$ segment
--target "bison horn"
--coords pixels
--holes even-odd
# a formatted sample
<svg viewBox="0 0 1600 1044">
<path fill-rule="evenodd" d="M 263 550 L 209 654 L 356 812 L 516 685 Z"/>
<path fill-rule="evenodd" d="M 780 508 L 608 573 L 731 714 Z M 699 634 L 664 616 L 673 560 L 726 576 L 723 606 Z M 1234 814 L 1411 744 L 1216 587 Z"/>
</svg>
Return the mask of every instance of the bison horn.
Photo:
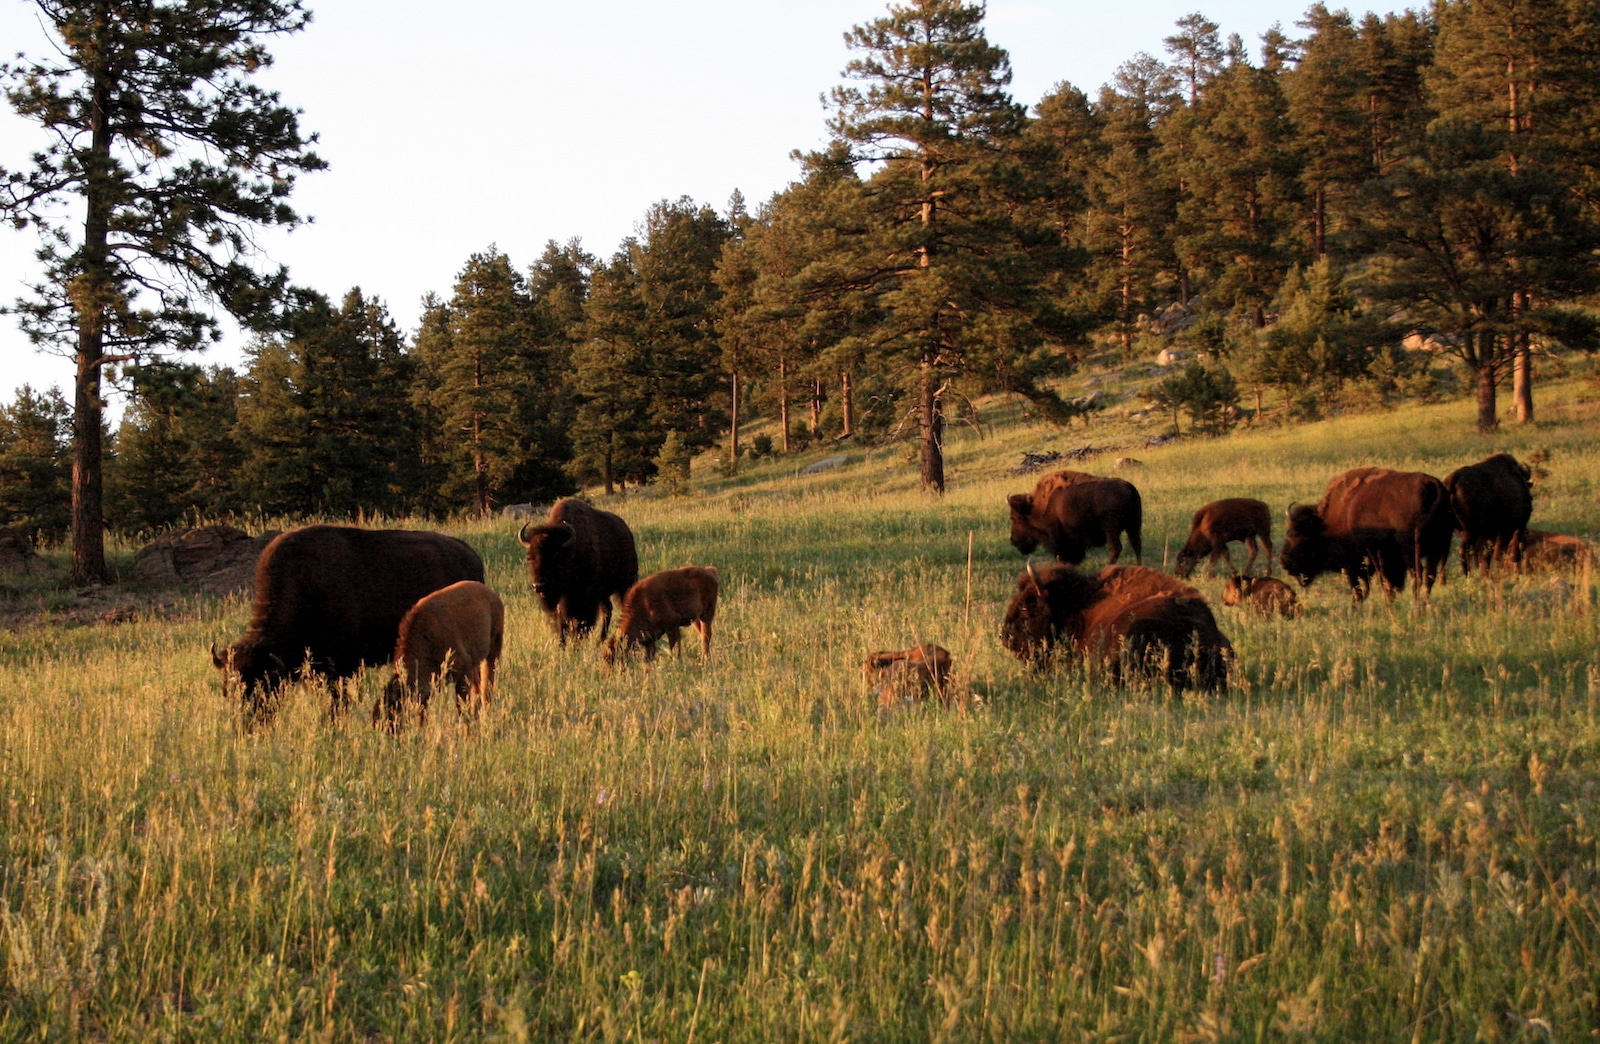
<svg viewBox="0 0 1600 1044">
<path fill-rule="evenodd" d="M 214 640 L 210 646 L 210 652 L 213 665 L 218 669 L 224 669 L 226 665 L 225 659 L 218 651 Z"/>
<path fill-rule="evenodd" d="M 530 545 L 530 540 L 527 535 L 528 528 L 534 524 L 531 520 L 523 524 L 519 530 L 518 539 L 521 544 L 526 547 Z"/>
<path fill-rule="evenodd" d="M 1292 518 L 1293 513 L 1299 502 L 1292 502 L 1286 510 L 1286 518 Z"/>
<path fill-rule="evenodd" d="M 1026 570 L 1029 577 L 1036 592 L 1042 596 L 1043 594 L 1041 584 L 1031 559 L 1026 562 Z"/>
</svg>

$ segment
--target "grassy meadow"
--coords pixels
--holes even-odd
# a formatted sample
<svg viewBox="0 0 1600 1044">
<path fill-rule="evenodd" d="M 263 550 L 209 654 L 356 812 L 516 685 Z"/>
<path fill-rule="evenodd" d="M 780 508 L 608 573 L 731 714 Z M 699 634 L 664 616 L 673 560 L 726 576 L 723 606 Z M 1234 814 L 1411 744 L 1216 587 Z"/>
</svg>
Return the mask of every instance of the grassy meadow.
<svg viewBox="0 0 1600 1044">
<path fill-rule="evenodd" d="M 1123 421 L 1057 430 L 995 403 L 983 431 L 951 430 L 949 495 L 924 498 L 902 448 L 851 451 L 848 467 L 801 477 L 793 461 L 764 462 L 727 479 L 696 475 L 692 495 L 603 500 L 634 526 L 645 572 L 691 563 L 718 566 L 724 585 L 711 664 L 689 652 L 607 675 L 592 642 L 563 652 L 535 607 L 510 520 L 464 526 L 508 606 L 507 649 L 493 706 L 470 731 L 440 702 L 426 726 L 391 738 L 366 717 L 385 672 L 365 675 L 358 709 L 333 724 L 314 689 L 292 692 L 273 726 L 243 735 L 205 649 L 243 633 L 246 600 L 195 598 L 112 625 L 0 630 L 0 1039 L 806 1041 L 1588 1040 L 1600 1033 L 1600 687 L 1591 576 L 1450 576 L 1432 599 L 1352 604 L 1337 577 L 1313 585 L 1301 620 L 1262 620 L 1214 605 L 1240 661 L 1229 693 L 1178 701 L 1155 685 L 1117 690 L 1081 671 L 1031 675 L 1000 648 L 997 627 L 1022 563 L 1008 543 L 1003 496 L 1033 483 L 1004 473 L 1024 450 L 1125 443 L 1086 469 L 1132 454 L 1146 507 L 1145 563 L 1177 552 L 1196 506 L 1223 495 L 1314 501 L 1334 472 L 1365 462 L 1442 474 L 1497 450 L 1549 452 L 1533 525 L 1583 535 L 1600 528 L 1600 403 L 1577 381 L 1544 388 L 1539 425 L 1479 437 L 1468 401 L 1143 449 Z M 951 649 L 964 706 L 880 713 L 859 672 L 865 653 L 926 640 Z"/>
</svg>

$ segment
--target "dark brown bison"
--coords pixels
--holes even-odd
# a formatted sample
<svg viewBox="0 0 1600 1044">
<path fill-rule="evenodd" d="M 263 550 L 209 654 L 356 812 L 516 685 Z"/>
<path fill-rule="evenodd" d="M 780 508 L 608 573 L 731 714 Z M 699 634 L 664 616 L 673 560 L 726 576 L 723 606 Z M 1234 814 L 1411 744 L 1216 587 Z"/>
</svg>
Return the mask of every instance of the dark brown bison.
<svg viewBox="0 0 1600 1044">
<path fill-rule="evenodd" d="M 437 533 L 315 525 L 281 534 L 265 548 L 256 566 L 254 611 L 246 636 L 222 653 L 212 646 L 213 663 L 222 671 L 236 671 L 241 679 L 247 716 L 253 721 L 270 716 L 278 688 L 304 665 L 330 683 L 354 674 L 364 665 L 387 664 L 394 651 L 402 618 L 422 597 L 461 580 L 483 581 L 485 571 L 480 556 L 463 541 Z M 334 686 L 336 710 L 339 706 L 338 687 Z"/>
<path fill-rule="evenodd" d="M 374 722 L 384 721 L 392 730 L 398 727 L 407 699 L 416 701 L 424 719 L 435 683 L 451 683 L 456 691 L 457 710 L 478 717 L 492 690 L 496 666 L 502 650 L 504 626 L 504 608 L 501 598 L 491 589 L 477 581 L 461 581 L 427 595 L 415 604 L 402 620 L 394 653 L 394 674 L 373 712 Z"/>
<path fill-rule="evenodd" d="M 1042 510 L 1056 491 L 1078 483 L 1098 481 L 1101 477 L 1092 474 L 1070 470 L 1059 470 L 1041 476 L 1037 481 L 1031 496 L 1036 508 Z"/>
<path fill-rule="evenodd" d="M 1017 592 L 1007 609 L 1001 638 L 1018 659 L 1037 665 L 1058 649 L 1075 651 L 1092 663 L 1108 663 L 1114 683 L 1121 684 L 1124 661 L 1141 673 L 1164 676 L 1176 693 L 1194 686 L 1209 692 L 1226 688 L 1232 647 L 1219 630 L 1207 602 L 1197 590 L 1155 569 L 1138 566 L 1108 566 L 1092 577 L 1067 566 L 1051 566 L 1036 571 L 1031 567 L 1017 580 Z"/>
<path fill-rule="evenodd" d="M 908 650 L 874 652 L 867 658 L 864 669 L 870 687 L 878 696 L 880 706 L 888 707 L 901 702 L 926 700 L 932 694 L 948 706 L 950 698 L 948 687 L 952 661 L 949 651 L 934 643 L 924 643 Z"/>
<path fill-rule="evenodd" d="M 1488 568 L 1509 554 L 1513 561 L 1520 561 L 1524 534 L 1532 511 L 1531 471 L 1508 454 L 1500 453 L 1449 473 L 1444 482 L 1455 518 L 1455 529 L 1461 535 L 1460 560 L 1464 575 L 1481 561 Z"/>
<path fill-rule="evenodd" d="M 1258 554 L 1258 540 L 1266 546 L 1268 576 L 1273 572 L 1273 547 L 1271 539 L 1271 509 L 1264 501 L 1248 498 L 1229 498 L 1208 503 L 1194 514 L 1188 540 L 1178 554 L 1174 573 L 1183 579 L 1191 575 L 1202 556 L 1208 556 L 1210 572 L 1215 573 L 1217 560 L 1222 558 L 1226 560 L 1230 574 L 1236 574 L 1227 546 L 1229 542 L 1242 541 L 1250 552 L 1244 572 L 1249 573 Z"/>
<path fill-rule="evenodd" d="M 1246 606 L 1263 616 L 1279 615 L 1289 618 L 1297 617 L 1301 611 L 1295 591 L 1283 581 L 1268 577 L 1234 576 L 1227 581 L 1223 594 L 1223 603 L 1228 606 Z"/>
<path fill-rule="evenodd" d="M 1362 466 L 1333 478 L 1318 507 L 1290 506 L 1288 533 L 1279 561 L 1284 570 L 1307 586 L 1322 572 L 1343 572 L 1357 602 L 1369 594 L 1371 577 L 1376 574 L 1388 596 L 1403 588 L 1409 573 L 1421 592 L 1430 591 L 1448 558 L 1454 523 L 1448 493 L 1438 478 L 1421 473 Z"/>
<path fill-rule="evenodd" d="M 1105 546 L 1109 548 L 1109 562 L 1116 563 L 1122 551 L 1120 535 L 1125 532 L 1138 560 L 1142 563 L 1142 502 L 1137 488 L 1121 478 L 1090 478 L 1055 487 L 1042 506 L 1029 493 L 1009 496 L 1012 545 L 1026 556 L 1042 545 L 1064 563 L 1081 564 L 1089 548 Z"/>
<path fill-rule="evenodd" d="M 1594 545 L 1579 538 L 1557 533 L 1526 529 L 1522 562 L 1525 567 L 1550 569 L 1580 566 L 1593 559 Z"/>
<path fill-rule="evenodd" d="M 544 524 L 525 523 L 518 537 L 526 549 L 534 592 L 557 632 L 563 647 L 570 636 L 581 638 L 591 630 L 599 614 L 604 615 L 600 636 L 604 640 L 610 628 L 613 596 L 619 598 L 638 580 L 638 560 L 634 536 L 625 522 L 616 514 L 597 509 L 575 498 L 557 501 Z"/>
<path fill-rule="evenodd" d="M 635 646 L 643 646 L 646 661 L 654 659 L 657 639 L 666 636 L 670 649 L 678 650 L 682 627 L 692 625 L 700 635 L 703 657 L 709 660 L 713 625 L 719 591 L 719 578 L 716 568 L 690 566 L 653 574 L 640 580 L 629 588 L 623 600 L 619 632 L 604 647 L 604 661 L 609 666 Z"/>
</svg>

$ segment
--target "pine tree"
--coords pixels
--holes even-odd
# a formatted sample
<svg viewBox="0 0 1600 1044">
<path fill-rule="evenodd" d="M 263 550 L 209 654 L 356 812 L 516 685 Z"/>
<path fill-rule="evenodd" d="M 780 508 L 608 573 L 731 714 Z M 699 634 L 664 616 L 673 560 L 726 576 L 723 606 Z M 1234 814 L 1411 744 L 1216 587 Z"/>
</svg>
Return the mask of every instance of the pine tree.
<svg viewBox="0 0 1600 1044">
<path fill-rule="evenodd" d="M 1056 294 L 1039 292 L 1052 274 L 1068 267 L 1058 232 L 1034 199 L 1025 164 L 1009 161 L 1025 123 L 1025 113 L 1008 95 L 1009 59 L 983 35 L 984 7 L 952 0 L 914 0 L 890 6 L 888 15 L 852 30 L 845 39 L 860 54 L 844 71 L 855 84 L 834 89 L 830 130 L 858 162 L 877 168 L 858 192 L 859 234 L 841 242 L 827 279 L 838 294 L 868 294 L 879 317 L 871 351 L 887 368 L 915 368 L 923 487 L 944 491 L 943 400 L 948 380 L 964 373 L 982 375 L 1048 401 L 1022 364 L 1051 337 L 1065 332 Z"/>
<path fill-rule="evenodd" d="M 151 362 L 130 370 L 132 394 L 117 437 L 117 461 L 107 472 L 108 516 L 118 529 L 134 531 L 160 529 L 190 516 L 214 519 L 238 512 L 243 505 L 237 486 L 245 455 L 236 433 L 238 403 L 244 384 L 230 368 L 167 362 Z"/>
<path fill-rule="evenodd" d="M 569 346 L 563 335 L 555 345 L 541 343 L 538 316 L 526 283 L 504 254 L 493 248 L 472 255 L 458 276 L 448 308 L 426 316 L 416 344 L 420 397 L 432 426 L 428 458 L 445 469 L 440 495 L 458 510 L 467 502 L 481 518 L 502 498 L 546 496 L 566 490 L 563 471 L 568 454 L 562 422 L 567 408 L 566 388 L 560 378 Z"/>
<path fill-rule="evenodd" d="M 264 40 L 303 29 L 311 17 L 296 0 L 192 0 L 177 5 L 130 0 L 34 0 L 44 23 L 57 37 L 54 57 L 3 68 L 7 97 L 20 116 L 45 128 L 50 138 L 26 172 L 0 174 L 0 216 L 40 230 L 46 279 L 16 309 L 35 344 L 71 349 L 77 364 L 73 409 L 72 578 L 77 584 L 104 581 L 101 377 L 104 366 L 166 351 L 193 348 L 216 334 L 216 322 L 203 302 L 213 300 L 248 324 L 263 324 L 287 285 L 285 271 L 258 272 L 249 267 L 254 225 L 295 225 L 301 220 L 287 201 L 299 173 L 323 168 L 300 129 L 296 113 L 250 79 L 272 61 Z M 66 213 L 83 213 L 82 233 L 74 237 Z M 84 199 L 82 212 L 60 205 L 72 196 Z"/>
<path fill-rule="evenodd" d="M 70 411 L 57 388 L 39 394 L 26 384 L 17 391 L 12 404 L 0 407 L 0 525 L 16 527 L 34 539 L 58 540 L 67 533 L 70 520 Z"/>
<path fill-rule="evenodd" d="M 650 375 L 645 343 L 646 308 L 639 287 L 640 278 L 635 262 L 639 244 L 630 240 L 613 256 L 610 263 L 594 272 L 585 308 L 583 340 L 572 349 L 573 381 L 577 403 L 572 432 L 574 455 L 567 468 L 579 481 L 599 477 L 608 496 L 619 481 L 633 480 L 642 483 L 654 473 L 655 444 L 650 419 Z"/>
<path fill-rule="evenodd" d="M 402 338 L 383 305 L 352 288 L 338 309 L 320 294 L 306 293 L 286 324 L 287 335 L 260 337 L 252 347 L 238 419 L 245 451 L 240 490 L 251 504 L 271 514 L 352 516 L 360 512 L 398 514 L 413 503 L 420 483 L 416 419 L 409 407 L 410 359 L 404 352 Z"/>
<path fill-rule="evenodd" d="M 1313 4 L 1299 25 L 1311 32 L 1299 45 L 1300 59 L 1282 78 L 1288 118 L 1292 126 L 1293 144 L 1301 156 L 1300 175 L 1310 207 L 1310 259 L 1315 262 L 1327 253 L 1330 224 L 1337 231 L 1348 224 L 1343 205 L 1371 171 L 1369 129 L 1365 105 L 1372 91 L 1361 62 L 1357 32 L 1347 12 L 1330 13 L 1322 3 Z"/>
</svg>

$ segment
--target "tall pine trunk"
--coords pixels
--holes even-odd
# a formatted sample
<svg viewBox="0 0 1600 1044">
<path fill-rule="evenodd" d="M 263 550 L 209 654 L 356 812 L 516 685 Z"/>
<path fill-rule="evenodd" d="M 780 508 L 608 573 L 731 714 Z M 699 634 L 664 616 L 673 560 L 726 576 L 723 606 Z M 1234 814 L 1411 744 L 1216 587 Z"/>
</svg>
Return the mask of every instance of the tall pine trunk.
<svg viewBox="0 0 1600 1044">
<path fill-rule="evenodd" d="M 787 373 L 786 358 L 780 355 L 779 362 L 779 373 L 778 390 L 780 417 L 782 450 L 785 455 L 790 454 L 790 420 L 789 399 L 787 393 Z"/>
<path fill-rule="evenodd" d="M 1486 348 L 1484 342 L 1492 338 L 1492 334 L 1478 333 L 1472 336 L 1479 338 L 1480 354 L 1480 365 L 1476 375 L 1477 429 L 1485 433 L 1492 431 L 1498 426 L 1497 413 L 1497 371 L 1495 355 L 1492 344 Z"/>
<path fill-rule="evenodd" d="M 1326 187 L 1319 184 L 1314 191 L 1313 200 L 1313 260 L 1320 260 L 1326 253 Z"/>
<path fill-rule="evenodd" d="M 814 441 L 821 435 L 821 415 L 823 399 L 823 387 L 821 379 L 813 377 L 812 382 L 812 392 L 809 416 L 809 431 Z"/>
<path fill-rule="evenodd" d="M 105 74 L 97 74 L 92 94 L 91 133 L 82 275 L 75 281 L 79 308 L 73 423 L 73 459 L 71 485 L 71 526 L 72 558 L 70 582 L 77 585 L 102 583 L 107 579 L 104 551 L 103 484 L 103 404 L 101 398 L 102 368 L 104 364 L 104 315 L 111 203 L 108 185 L 112 137 L 108 119 L 111 85 Z"/>
<path fill-rule="evenodd" d="M 842 437 L 848 438 L 854 435 L 854 414 L 852 376 L 850 371 L 846 370 L 840 373 L 841 395 Z"/>
<path fill-rule="evenodd" d="M 1513 357 L 1513 401 L 1518 424 L 1528 424 L 1534 420 L 1533 384 L 1534 378 L 1531 355 L 1531 335 L 1524 329 L 1514 334 Z M 1523 290 L 1516 293 L 1513 298 L 1513 312 L 1520 317 L 1531 304 L 1529 292 Z"/>
<path fill-rule="evenodd" d="M 603 478 L 605 494 L 609 497 L 615 492 L 614 470 L 614 455 L 616 440 L 616 431 L 611 431 L 608 437 L 603 459 Z"/>
<path fill-rule="evenodd" d="M 919 435 L 921 446 L 921 481 L 923 490 L 942 494 L 945 490 L 944 460 L 942 450 L 943 420 L 938 377 L 933 355 L 929 354 L 922 360 L 919 411 Z"/>
<path fill-rule="evenodd" d="M 740 415 L 740 389 L 738 372 L 733 372 L 731 383 L 730 457 L 729 472 L 737 470 L 739 457 Z"/>
</svg>

